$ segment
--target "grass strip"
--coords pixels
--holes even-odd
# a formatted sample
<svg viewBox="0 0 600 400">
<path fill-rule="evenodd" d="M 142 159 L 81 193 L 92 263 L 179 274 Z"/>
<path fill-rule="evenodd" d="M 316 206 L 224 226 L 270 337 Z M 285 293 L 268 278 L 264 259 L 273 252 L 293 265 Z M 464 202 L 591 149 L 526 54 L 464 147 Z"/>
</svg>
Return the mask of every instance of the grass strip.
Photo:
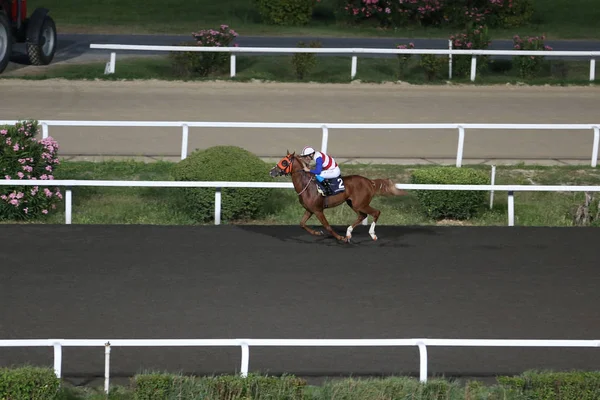
<svg viewBox="0 0 600 400">
<path fill-rule="evenodd" d="M 104 75 L 105 62 L 54 65 L 44 69 L 39 68 L 24 70 L 18 70 L 0 77 L 0 79 L 23 79 L 40 80 L 61 78 L 71 80 L 183 80 L 187 81 L 220 80 L 245 82 L 255 80 L 289 82 L 346 83 L 353 82 L 350 75 L 351 57 L 327 56 L 318 56 L 316 66 L 301 80 L 296 77 L 292 62 L 292 56 L 256 55 L 237 55 L 236 77 L 229 77 L 229 67 L 219 73 L 215 73 L 207 77 L 181 77 L 174 70 L 167 56 L 128 57 L 117 60 L 115 74 Z M 451 82 L 457 84 L 488 85 L 492 84 L 567 85 L 598 85 L 599 79 L 589 82 L 589 61 L 545 60 L 538 76 L 530 79 L 521 78 L 517 69 L 513 67 L 510 60 L 499 59 L 491 62 L 487 71 L 477 74 L 475 82 L 471 82 L 469 77 L 456 77 L 456 71 Z M 355 80 L 367 83 L 379 83 L 403 81 L 412 84 L 448 84 L 448 68 L 445 63 L 434 80 L 429 80 L 417 57 L 412 58 L 403 76 L 399 76 L 398 60 L 394 58 L 363 57 L 358 59 L 357 73 Z"/>
<path fill-rule="evenodd" d="M 72 223 L 77 224 L 129 224 L 192 225 L 196 224 L 180 208 L 179 188 L 97 187 L 74 187 L 73 192 L 73 204 Z M 507 226 L 507 193 L 495 192 L 493 209 L 484 208 L 477 217 L 466 221 L 433 221 L 424 216 L 414 192 L 409 191 L 407 196 L 396 198 L 376 197 L 371 205 L 383 211 L 379 221 L 379 225 L 435 225 Z M 515 226 L 574 226 L 573 219 L 576 209 L 585 201 L 585 194 L 580 192 L 517 192 L 515 196 Z M 171 180 L 171 170 L 176 163 L 164 161 L 148 163 L 133 161 L 106 161 L 102 162 L 64 161 L 56 172 L 54 179 L 122 180 Z M 496 184 L 537 185 L 600 185 L 600 171 L 589 166 L 537 166 L 512 165 L 496 167 Z M 298 203 L 296 193 L 291 189 L 277 189 L 262 216 L 256 220 L 236 221 L 222 221 L 222 223 L 253 224 L 275 224 L 298 225 L 304 210 Z M 342 168 L 345 174 L 360 174 L 370 178 L 391 178 L 397 183 L 409 183 L 412 170 L 429 166 L 344 164 Z M 355 215 L 349 207 L 342 206 L 324 211 L 331 224 L 344 226 L 355 219 Z M 59 209 L 45 219 L 34 223 L 64 224 L 64 206 L 59 205 Z M 486 165 L 463 166 L 492 172 L 491 167 Z M 313 217 L 308 224 L 319 225 L 318 221 Z M 264 181 L 272 181 L 266 175 Z M 4 221 L 11 224 L 17 221 Z"/>
</svg>

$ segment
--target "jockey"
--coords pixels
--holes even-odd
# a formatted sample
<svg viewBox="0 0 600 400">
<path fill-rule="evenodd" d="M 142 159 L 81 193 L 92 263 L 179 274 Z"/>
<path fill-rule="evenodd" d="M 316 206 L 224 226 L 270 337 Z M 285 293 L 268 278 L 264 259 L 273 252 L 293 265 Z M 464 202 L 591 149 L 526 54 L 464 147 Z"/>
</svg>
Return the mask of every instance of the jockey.
<svg viewBox="0 0 600 400">
<path fill-rule="evenodd" d="M 336 178 L 340 176 L 341 172 L 339 167 L 335 160 L 330 156 L 324 153 L 315 151 L 312 147 L 306 146 L 302 151 L 301 156 L 310 158 L 311 160 L 315 160 L 316 164 L 315 169 L 311 169 L 304 167 L 304 171 L 314 174 L 319 182 L 322 182 L 326 179 Z"/>
</svg>

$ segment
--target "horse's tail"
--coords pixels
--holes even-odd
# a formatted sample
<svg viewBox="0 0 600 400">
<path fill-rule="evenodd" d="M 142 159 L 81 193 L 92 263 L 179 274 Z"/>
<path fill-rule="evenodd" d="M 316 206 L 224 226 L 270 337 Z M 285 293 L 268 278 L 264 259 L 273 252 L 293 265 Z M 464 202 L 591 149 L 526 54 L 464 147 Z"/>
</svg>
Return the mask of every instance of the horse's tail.
<svg viewBox="0 0 600 400">
<path fill-rule="evenodd" d="M 403 190 L 396 188 L 395 183 L 390 179 L 375 179 L 371 180 L 375 190 L 375 195 L 390 196 L 397 196 L 406 195 L 407 193 Z"/>
</svg>

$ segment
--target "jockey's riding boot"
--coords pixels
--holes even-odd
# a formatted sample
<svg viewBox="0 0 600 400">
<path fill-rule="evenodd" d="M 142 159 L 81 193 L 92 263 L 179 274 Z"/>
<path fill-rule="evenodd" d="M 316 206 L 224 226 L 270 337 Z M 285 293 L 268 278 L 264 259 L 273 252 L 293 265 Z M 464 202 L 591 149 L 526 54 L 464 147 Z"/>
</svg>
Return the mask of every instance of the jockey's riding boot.
<svg viewBox="0 0 600 400">
<path fill-rule="evenodd" d="M 330 184 L 328 180 L 325 179 L 321 181 L 321 183 L 323 186 L 325 190 L 326 195 L 333 195 L 332 190 L 330 186 Z"/>
</svg>

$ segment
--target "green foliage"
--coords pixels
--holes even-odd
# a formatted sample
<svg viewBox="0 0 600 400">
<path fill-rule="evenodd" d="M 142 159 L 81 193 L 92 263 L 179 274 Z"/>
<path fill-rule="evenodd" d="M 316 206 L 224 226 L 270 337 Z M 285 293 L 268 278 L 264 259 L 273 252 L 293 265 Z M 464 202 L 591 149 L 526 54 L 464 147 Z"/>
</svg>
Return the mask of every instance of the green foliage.
<svg viewBox="0 0 600 400">
<path fill-rule="evenodd" d="M 541 69 L 543 61 L 543 56 L 513 56 L 513 63 L 517 66 L 521 78 L 528 79 L 535 78 L 539 73 Z M 515 50 L 552 51 L 551 47 L 544 44 L 545 35 L 538 37 L 528 37 L 522 38 L 518 35 L 513 36 L 513 47 Z"/>
<path fill-rule="evenodd" d="M 55 168 L 59 163 L 57 152 L 59 147 L 56 141 L 51 137 L 39 141 L 35 136 L 39 133 L 37 121 L 32 120 L 19 122 L 12 126 L 0 126 L 0 179 L 15 181 L 15 186 L 0 186 L 0 220 L 31 220 L 50 213 L 62 198 L 59 188 L 50 186 L 19 186 L 17 181 L 25 179 L 45 181 L 54 179 L 53 173 Z"/>
<path fill-rule="evenodd" d="M 513 392 L 523 395 L 526 399 L 545 400 L 595 400 L 600 398 L 600 376 L 598 372 L 585 372 L 581 371 L 563 372 L 551 372 L 529 371 L 519 376 L 513 377 L 498 377 L 497 380 L 500 384 L 507 387 Z"/>
<path fill-rule="evenodd" d="M 291 60 L 296 76 L 299 80 L 303 80 L 306 76 L 315 66 L 317 62 L 317 58 L 315 53 L 294 53 Z M 311 41 L 307 47 L 314 48 L 321 48 L 322 46 L 319 41 Z M 300 41 L 297 47 L 306 48 L 306 44 L 302 41 Z"/>
<path fill-rule="evenodd" d="M 305 25 L 311 20 L 314 8 L 316 4 L 316 0 L 254 0 L 257 6 L 259 13 L 267 24 L 286 26 L 298 26 Z"/>
<path fill-rule="evenodd" d="M 455 35 L 450 36 L 453 49 L 467 50 L 476 49 L 487 49 L 491 43 L 490 36 L 488 32 L 488 27 L 484 25 L 469 23 L 464 31 Z M 460 77 L 470 77 L 472 56 L 468 55 L 453 55 L 453 76 Z M 481 56 L 477 56 L 476 71 L 476 75 L 478 76 L 487 69 L 489 56 Z"/>
<path fill-rule="evenodd" d="M 189 78 L 194 76 L 205 77 L 212 73 L 223 71 L 226 66 L 230 55 L 223 52 L 204 52 L 182 51 L 169 52 L 169 56 L 173 70 L 177 76 Z M 199 31 L 192 34 L 196 41 L 194 42 L 183 42 L 178 45 L 187 47 L 191 46 L 212 47 L 230 47 L 232 42 L 239 35 L 227 25 L 221 25 L 219 30 L 209 29 Z"/>
<path fill-rule="evenodd" d="M 426 79 L 429 81 L 434 81 L 441 72 L 443 67 L 448 64 L 447 58 L 438 56 L 434 54 L 422 54 L 420 60 L 420 65 L 424 70 Z"/>
<path fill-rule="evenodd" d="M 416 195 L 419 200 L 424 211 L 427 216 L 436 220 L 445 218 L 456 219 L 469 219 L 475 216 L 479 208 L 484 205 L 486 197 L 486 191 L 471 191 L 424 190 L 420 191 L 416 191 Z M 485 172 L 473 169 L 462 167 L 435 167 L 433 168 L 426 168 L 414 171 L 411 177 L 411 183 L 416 184 L 451 184 L 480 185 L 489 184 L 489 178 Z"/>
<path fill-rule="evenodd" d="M 511 28 L 523 26 L 530 21 L 535 11 L 532 0 L 511 0 L 512 7 L 505 7 L 500 10 L 497 16 L 499 21 L 498 26 L 506 28 Z"/>
<path fill-rule="evenodd" d="M 60 382 L 51 368 L 45 368 L 25 366 L 17 368 L 4 368 L 0 369 L 0 399 L 19 400 L 53 400 L 57 398 L 59 390 Z"/>
<path fill-rule="evenodd" d="M 239 147 L 233 146 L 217 146 L 202 151 L 198 150 L 189 155 L 186 159 L 179 162 L 172 170 L 175 180 L 182 181 L 228 181 L 261 182 L 266 181 L 269 176 L 269 165 L 253 154 Z M 263 209 L 263 205 L 268 199 L 272 189 L 256 188 L 222 188 L 222 204 L 221 213 L 223 221 L 256 218 Z M 181 188 L 186 209 L 191 218 L 199 222 L 206 222 L 214 219 L 215 188 Z"/>
<path fill-rule="evenodd" d="M 255 399 L 276 399 L 299 400 L 304 398 L 304 389 L 306 382 L 302 379 L 291 376 L 274 377 L 251 374 L 246 378 L 239 376 L 225 375 L 208 377 L 183 376 L 168 374 L 149 374 L 147 375 L 136 375 L 133 379 L 135 391 L 135 400 L 173 400 L 181 398 L 196 398 L 238 400 Z"/>
</svg>

